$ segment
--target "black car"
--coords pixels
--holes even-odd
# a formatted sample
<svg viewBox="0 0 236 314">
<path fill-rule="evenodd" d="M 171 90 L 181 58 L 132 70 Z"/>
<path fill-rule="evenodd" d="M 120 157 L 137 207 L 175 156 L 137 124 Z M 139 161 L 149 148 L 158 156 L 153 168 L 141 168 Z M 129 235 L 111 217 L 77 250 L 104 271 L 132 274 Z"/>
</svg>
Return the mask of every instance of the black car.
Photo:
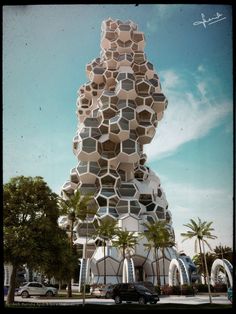
<svg viewBox="0 0 236 314">
<path fill-rule="evenodd" d="M 122 301 L 139 302 L 139 304 L 145 304 L 149 302 L 152 304 L 156 304 L 159 300 L 159 298 L 158 294 L 151 291 L 142 285 L 134 283 L 121 283 L 123 284 L 118 284 L 113 287 L 112 297 L 115 301 L 116 305 L 122 303 Z"/>
</svg>

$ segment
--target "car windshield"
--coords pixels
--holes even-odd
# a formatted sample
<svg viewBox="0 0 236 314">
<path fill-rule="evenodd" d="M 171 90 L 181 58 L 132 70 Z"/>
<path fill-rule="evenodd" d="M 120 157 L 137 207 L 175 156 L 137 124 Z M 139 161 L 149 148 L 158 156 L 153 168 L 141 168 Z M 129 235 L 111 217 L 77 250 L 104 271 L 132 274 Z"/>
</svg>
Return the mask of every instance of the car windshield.
<svg viewBox="0 0 236 314">
<path fill-rule="evenodd" d="M 152 292 L 150 290 L 145 287 L 141 285 L 135 285 L 136 289 L 148 292 Z"/>
</svg>

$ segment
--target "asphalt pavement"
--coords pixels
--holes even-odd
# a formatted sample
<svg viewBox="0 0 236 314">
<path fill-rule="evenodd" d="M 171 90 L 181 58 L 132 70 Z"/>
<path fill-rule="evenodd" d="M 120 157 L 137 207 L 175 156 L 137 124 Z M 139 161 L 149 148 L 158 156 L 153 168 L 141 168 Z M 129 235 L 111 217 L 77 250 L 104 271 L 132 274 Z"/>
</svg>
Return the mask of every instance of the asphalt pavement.
<svg viewBox="0 0 236 314">
<path fill-rule="evenodd" d="M 15 296 L 15 302 L 34 303 L 38 303 L 64 305 L 74 305 L 83 303 L 83 299 L 75 299 L 59 298 L 55 297 L 51 298 L 45 298 L 37 297 L 23 298 L 20 296 Z M 196 295 L 194 296 L 160 296 L 160 300 L 158 304 L 170 303 L 187 304 L 202 304 L 209 303 L 209 295 Z M 102 304 L 110 306 L 114 305 L 115 303 L 113 299 L 88 298 L 84 300 L 86 304 Z M 217 295 L 212 297 L 212 303 L 217 304 L 231 304 L 226 295 Z"/>
</svg>

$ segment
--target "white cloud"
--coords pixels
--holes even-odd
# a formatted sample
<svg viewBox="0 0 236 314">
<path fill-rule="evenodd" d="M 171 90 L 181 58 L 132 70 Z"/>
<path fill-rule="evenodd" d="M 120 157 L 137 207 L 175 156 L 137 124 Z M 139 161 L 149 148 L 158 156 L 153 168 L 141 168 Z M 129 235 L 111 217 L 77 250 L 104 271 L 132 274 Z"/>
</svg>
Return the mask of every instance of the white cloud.
<svg viewBox="0 0 236 314">
<path fill-rule="evenodd" d="M 204 97 L 206 96 L 206 82 L 202 81 L 198 83 L 197 86 L 198 89 L 201 95 Z"/>
<path fill-rule="evenodd" d="M 197 69 L 199 72 L 205 72 L 205 67 L 201 64 L 200 64 Z"/>
<path fill-rule="evenodd" d="M 170 70 L 165 70 L 167 71 L 162 71 L 160 72 L 160 76 L 163 77 L 162 85 L 162 89 L 167 90 L 165 89 L 170 89 L 177 86 L 180 82 L 180 78 L 179 77 L 174 71 Z"/>
<path fill-rule="evenodd" d="M 198 139 L 208 134 L 210 130 L 218 126 L 227 115 L 232 112 L 232 105 L 228 100 L 216 102 L 216 99 L 203 97 L 201 99 L 196 97 L 194 94 L 202 93 L 202 96 L 206 94 L 207 86 L 205 82 L 193 82 L 193 88 L 195 85 L 195 93 L 186 90 L 183 92 L 183 86 L 188 86 L 181 76 L 176 74 L 173 70 L 168 70 L 161 72 L 163 79 L 163 90 L 167 97 L 169 105 L 165 112 L 162 120 L 159 124 L 156 131 L 156 135 L 150 144 L 144 146 L 145 153 L 148 155 L 148 160 L 160 159 L 172 154 L 184 144 L 190 141 Z M 181 83 L 179 88 L 179 82 Z"/>
</svg>

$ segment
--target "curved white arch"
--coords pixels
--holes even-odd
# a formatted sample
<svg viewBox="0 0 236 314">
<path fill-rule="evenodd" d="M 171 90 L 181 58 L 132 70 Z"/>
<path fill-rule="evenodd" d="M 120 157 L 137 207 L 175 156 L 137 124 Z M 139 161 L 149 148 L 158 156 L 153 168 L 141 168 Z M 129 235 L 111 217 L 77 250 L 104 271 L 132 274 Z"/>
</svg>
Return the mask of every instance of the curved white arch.
<svg viewBox="0 0 236 314">
<path fill-rule="evenodd" d="M 230 286 L 231 288 L 233 284 L 232 273 L 233 266 L 232 265 L 228 260 L 222 259 L 224 260 L 218 259 L 217 259 L 213 262 L 211 270 L 211 283 L 213 286 L 218 283 L 218 277 L 221 266 L 225 270 L 229 279 Z"/>
<path fill-rule="evenodd" d="M 169 266 L 169 286 L 174 286 L 178 285 L 177 280 L 177 270 L 178 270 L 180 277 L 180 283 L 181 285 L 185 284 L 189 284 L 189 278 L 188 273 L 186 270 L 186 266 L 185 266 L 183 261 L 181 259 L 182 265 L 180 265 L 180 261 L 179 261 L 176 259 L 172 259 Z"/>
<path fill-rule="evenodd" d="M 129 259 L 125 258 L 123 263 L 122 280 L 123 283 L 126 283 L 135 281 L 135 280 L 134 263 L 132 258 Z M 130 271 L 132 272 L 131 274 L 129 273 Z M 131 277 L 133 278 L 130 278 Z"/>
</svg>

